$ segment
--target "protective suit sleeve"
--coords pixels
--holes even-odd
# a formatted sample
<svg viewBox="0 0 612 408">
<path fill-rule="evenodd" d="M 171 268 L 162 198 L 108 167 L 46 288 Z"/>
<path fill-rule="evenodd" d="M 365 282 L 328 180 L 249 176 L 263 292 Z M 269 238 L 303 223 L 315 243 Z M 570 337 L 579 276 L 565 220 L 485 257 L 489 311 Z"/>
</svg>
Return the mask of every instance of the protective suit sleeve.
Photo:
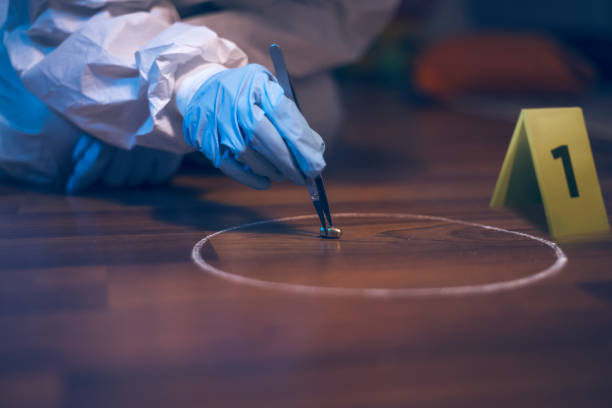
<svg viewBox="0 0 612 408">
<path fill-rule="evenodd" d="M 223 11 L 188 18 L 183 21 L 196 25 L 207 27 L 236 43 L 249 57 L 249 62 L 272 67 L 267 49 L 271 43 L 277 43 L 282 46 L 292 77 L 306 77 L 335 67 L 353 62 L 361 56 L 367 47 L 392 16 L 400 2 L 399 0 L 262 0 L 258 1 L 246 0 L 217 0 L 213 2 Z"/>
<path fill-rule="evenodd" d="M 85 132 L 113 145 L 127 149 L 138 146 L 178 153 L 185 153 L 193 150 L 184 140 L 181 127 L 182 119 L 175 102 L 177 90 L 184 79 L 213 66 L 223 69 L 244 66 L 248 58 L 234 43 L 220 37 L 208 28 L 181 23 L 175 8 L 169 2 L 152 0 L 64 0 L 51 2 L 42 0 L 11 0 L 3 40 L 13 65 L 25 86 L 48 106 L 70 120 Z M 207 74 L 212 75 L 219 70 L 209 70 Z"/>
</svg>

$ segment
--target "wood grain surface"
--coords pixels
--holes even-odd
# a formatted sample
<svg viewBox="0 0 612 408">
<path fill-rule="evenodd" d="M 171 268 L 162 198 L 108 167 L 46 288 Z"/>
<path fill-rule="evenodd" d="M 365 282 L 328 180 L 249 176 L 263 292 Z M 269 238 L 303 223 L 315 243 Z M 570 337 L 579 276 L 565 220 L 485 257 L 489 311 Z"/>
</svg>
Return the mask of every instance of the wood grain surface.
<svg viewBox="0 0 612 408">
<path fill-rule="evenodd" d="M 314 213 L 305 189 L 281 182 L 267 191 L 252 191 L 211 171 L 188 167 L 167 186 L 119 191 L 100 189 L 83 196 L 67 196 L 56 190 L 35 188 L 4 182 L 0 190 L 0 407 L 332 407 L 607 407 L 612 406 L 612 242 L 561 245 L 570 260 L 559 275 L 525 288 L 490 295 L 407 299 L 378 299 L 299 295 L 238 285 L 206 274 L 190 260 L 193 244 L 214 231 L 254 221 Z M 509 211 L 493 211 L 487 206 L 514 124 L 453 113 L 434 107 L 415 107 L 402 97 L 386 91 L 352 87 L 345 90 L 348 120 L 340 138 L 330 141 L 326 179 L 332 211 L 425 214 L 481 223 L 549 238 L 542 225 Z M 481 283 L 526 276 L 550 264 L 554 259 L 549 248 L 522 238 L 465 226 L 432 221 L 378 219 L 338 219 L 346 234 L 341 241 L 320 241 L 315 221 L 273 224 L 216 236 L 207 255 L 215 265 L 242 275 L 277 281 L 336 287 L 414 287 Z M 612 203 L 612 153 L 607 146 L 593 143 L 605 201 Z"/>
<path fill-rule="evenodd" d="M 292 219 L 236 229 L 208 239 L 199 251 L 203 261 L 229 274 L 262 281 L 322 288 L 372 288 L 397 289 L 442 288 L 461 286 L 471 286 L 477 294 L 477 287 L 490 283 L 510 281 L 534 275 L 545 270 L 556 261 L 554 250 L 542 243 L 526 237 L 438 219 L 403 218 L 397 218 L 402 214 L 372 215 L 363 212 L 334 218 L 346 232 L 340 240 L 318 239 L 318 219 Z"/>
</svg>

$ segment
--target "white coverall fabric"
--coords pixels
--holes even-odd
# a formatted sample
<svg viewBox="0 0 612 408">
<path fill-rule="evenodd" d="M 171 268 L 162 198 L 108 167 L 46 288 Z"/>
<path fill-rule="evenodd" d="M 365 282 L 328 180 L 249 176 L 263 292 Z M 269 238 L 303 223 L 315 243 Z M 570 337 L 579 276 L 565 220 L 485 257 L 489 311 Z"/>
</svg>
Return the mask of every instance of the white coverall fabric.
<svg viewBox="0 0 612 408">
<path fill-rule="evenodd" d="M 399 0 L 333 0 L 325 1 L 269 0 L 169 1 L 153 0 L 7 0 L 0 5 L 0 17 L 6 15 L 2 36 L 12 67 L 25 87 L 50 110 L 46 114 L 59 117 L 69 131 L 64 145 L 75 146 L 74 128 L 79 129 L 112 145 L 127 149 L 140 146 L 182 154 L 193 150 L 184 140 L 182 132 L 182 116 L 176 105 L 176 96 L 183 80 L 211 67 L 236 68 L 255 61 L 270 67 L 267 55 L 268 45 L 274 41 L 282 45 L 292 74 L 300 78 L 314 75 L 357 58 L 391 15 Z M 199 5 L 214 5 L 207 13 L 194 15 L 181 20 L 179 13 Z M 9 155 L 7 144 L 19 143 L 19 137 L 6 138 L 1 130 L 0 161 Z M 38 144 L 49 143 L 52 137 L 44 126 L 38 126 Z M 37 160 L 37 155 L 20 159 L 26 164 Z M 56 174 L 56 170 L 47 169 L 41 173 Z"/>
</svg>

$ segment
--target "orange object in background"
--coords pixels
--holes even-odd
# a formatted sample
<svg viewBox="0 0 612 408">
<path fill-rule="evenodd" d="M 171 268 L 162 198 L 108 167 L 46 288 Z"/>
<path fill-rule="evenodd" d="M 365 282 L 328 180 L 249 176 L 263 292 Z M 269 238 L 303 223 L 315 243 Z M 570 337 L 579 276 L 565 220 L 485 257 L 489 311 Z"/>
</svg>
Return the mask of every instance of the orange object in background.
<svg viewBox="0 0 612 408">
<path fill-rule="evenodd" d="M 416 87 L 425 93 L 440 97 L 450 96 L 468 91 L 516 93 L 564 93 L 577 94 L 584 90 L 596 77 L 594 68 L 589 62 L 573 53 L 556 41 L 545 36 L 524 34 L 469 34 L 447 39 L 432 45 L 417 57 L 415 65 L 415 79 Z"/>
</svg>

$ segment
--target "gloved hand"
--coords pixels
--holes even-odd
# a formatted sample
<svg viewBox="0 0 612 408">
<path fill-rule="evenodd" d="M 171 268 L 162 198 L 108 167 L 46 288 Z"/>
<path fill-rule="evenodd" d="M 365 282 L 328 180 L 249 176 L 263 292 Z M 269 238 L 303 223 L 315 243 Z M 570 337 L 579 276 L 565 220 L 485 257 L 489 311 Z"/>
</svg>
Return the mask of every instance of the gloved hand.
<svg viewBox="0 0 612 408">
<path fill-rule="evenodd" d="M 100 180 L 110 186 L 137 186 L 145 183 L 154 184 L 162 183 L 174 174 L 181 162 L 182 156 L 163 151 L 155 150 L 142 147 L 137 147 L 129 151 L 115 147 L 87 135 L 81 135 L 73 151 L 74 170 L 67 183 L 66 188 L 69 193 L 73 193 L 85 190 Z"/>
<path fill-rule="evenodd" d="M 304 176 L 315 177 L 326 167 L 323 157 L 325 146 L 320 136 L 312 130 L 294 103 L 288 99 L 272 74 L 263 66 L 251 64 L 240 68 L 223 70 L 209 78 L 197 88 L 187 105 L 184 114 L 183 131 L 186 142 L 201 152 L 224 173 L 242 183 L 257 189 L 266 189 L 271 181 L 287 178 L 298 184 L 305 184 Z"/>
</svg>

